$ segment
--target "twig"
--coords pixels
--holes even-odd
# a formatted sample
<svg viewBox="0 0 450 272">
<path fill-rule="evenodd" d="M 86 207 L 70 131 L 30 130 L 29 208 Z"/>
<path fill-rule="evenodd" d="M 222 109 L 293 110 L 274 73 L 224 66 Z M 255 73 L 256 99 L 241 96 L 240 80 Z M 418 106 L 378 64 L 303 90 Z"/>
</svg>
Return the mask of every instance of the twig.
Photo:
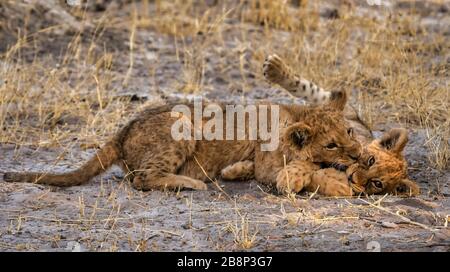
<svg viewBox="0 0 450 272">
<path fill-rule="evenodd" d="M 398 217 L 405 222 L 409 224 L 415 225 L 423 228 L 432 232 L 434 232 L 438 230 L 436 229 L 430 228 L 430 227 L 421 223 L 413 221 L 410 219 L 406 217 L 399 214 L 393 212 L 383 207 L 379 206 L 360 198 L 360 200 L 369 205 L 380 210 L 390 214 Z"/>
</svg>

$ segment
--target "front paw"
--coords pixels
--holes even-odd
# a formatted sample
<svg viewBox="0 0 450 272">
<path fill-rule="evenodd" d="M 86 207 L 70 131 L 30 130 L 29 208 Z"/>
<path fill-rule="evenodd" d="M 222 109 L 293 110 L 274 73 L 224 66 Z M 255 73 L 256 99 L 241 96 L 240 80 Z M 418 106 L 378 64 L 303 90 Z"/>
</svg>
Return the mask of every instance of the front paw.
<svg viewBox="0 0 450 272">
<path fill-rule="evenodd" d="M 278 174 L 277 181 L 277 185 L 276 185 L 278 192 L 282 194 L 297 193 L 301 191 L 305 186 L 306 185 L 306 181 L 305 176 L 299 177 L 295 175 L 290 176 L 287 172 L 283 170 Z"/>
<path fill-rule="evenodd" d="M 353 194 L 352 188 L 347 184 L 345 183 L 331 183 L 326 186 L 322 188 L 319 187 L 318 192 L 320 194 L 326 196 L 339 196 L 341 197 L 352 196 Z"/>
<path fill-rule="evenodd" d="M 312 176 L 312 181 L 307 190 L 311 192 L 316 192 L 321 195 L 328 196 L 352 196 L 353 194 L 352 189 L 348 183 L 346 174 L 333 168 L 326 168 L 315 171 Z"/>
</svg>

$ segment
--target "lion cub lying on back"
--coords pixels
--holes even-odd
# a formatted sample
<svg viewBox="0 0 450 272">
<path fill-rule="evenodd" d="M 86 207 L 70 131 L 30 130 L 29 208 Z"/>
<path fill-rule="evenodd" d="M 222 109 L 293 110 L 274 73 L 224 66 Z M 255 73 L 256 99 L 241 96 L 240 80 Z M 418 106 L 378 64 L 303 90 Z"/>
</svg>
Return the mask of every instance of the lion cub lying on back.
<svg viewBox="0 0 450 272">
<path fill-rule="evenodd" d="M 361 145 L 352 135 L 343 118 L 343 112 L 348 96 L 343 92 L 333 92 L 323 99 L 323 106 L 278 105 L 279 143 L 278 148 L 273 151 L 262 151 L 260 145 L 263 140 L 175 140 L 172 136 L 172 126 L 180 118 L 173 115 L 174 104 L 148 109 L 140 113 L 138 117 L 132 120 L 98 151 L 94 157 L 78 169 L 65 174 L 41 173 L 4 173 L 4 180 L 11 182 L 29 182 L 59 186 L 70 186 L 82 184 L 103 172 L 114 163 L 119 164 L 132 180 L 132 187 L 142 190 L 187 188 L 203 190 L 207 188 L 205 181 L 218 175 L 223 168 L 242 161 L 253 161 L 253 170 L 258 181 L 276 185 L 283 193 L 287 187 L 301 190 L 302 184 L 294 183 L 283 177 L 284 166 L 301 168 L 306 173 L 321 164 L 334 165 L 341 167 L 347 167 L 355 163 L 361 155 Z M 249 124 L 245 122 L 245 139 L 249 139 Z M 236 121 L 229 124 L 224 123 L 223 127 L 232 126 L 236 132 Z M 195 116 L 182 116 L 190 124 Z M 221 107 L 222 115 L 226 115 L 227 107 Z M 205 125 L 209 119 L 205 117 L 199 121 Z M 194 105 L 189 105 L 191 113 L 195 112 Z M 270 109 L 276 105 L 268 105 Z"/>
<path fill-rule="evenodd" d="M 389 193 L 411 195 L 419 195 L 419 187 L 407 177 L 407 163 L 402 152 L 408 140 L 407 130 L 403 129 L 391 129 L 378 139 L 373 139 L 371 132 L 360 119 L 353 108 L 347 106 L 344 111 L 346 120 L 354 130 L 355 137 L 364 145 L 364 151 L 359 163 L 353 165 L 345 172 L 330 168 L 321 169 L 317 166 L 311 168 L 307 174 L 293 162 L 286 169 L 284 178 L 293 180 L 293 184 L 301 184 L 301 186 L 291 188 L 296 192 L 301 188 L 313 192 L 317 190 L 320 194 L 331 196 L 347 196 L 360 193 L 373 194 L 382 194 Z M 300 97 L 315 104 L 320 104 L 324 97 L 328 97 L 331 93 L 298 76 L 277 55 L 267 57 L 263 68 L 265 77 L 269 82 L 277 84 L 295 96 Z M 222 174 L 223 179 L 234 179 L 251 178 L 253 166 L 251 162 L 243 162 L 223 169 Z"/>
</svg>

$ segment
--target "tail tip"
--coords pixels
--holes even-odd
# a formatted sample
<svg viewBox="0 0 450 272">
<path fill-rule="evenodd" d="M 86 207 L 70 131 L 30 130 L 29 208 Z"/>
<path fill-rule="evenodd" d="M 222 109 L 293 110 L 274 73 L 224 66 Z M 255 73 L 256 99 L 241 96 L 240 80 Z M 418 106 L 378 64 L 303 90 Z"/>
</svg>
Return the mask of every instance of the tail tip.
<svg viewBox="0 0 450 272">
<path fill-rule="evenodd" d="M 12 172 L 4 172 L 3 175 L 3 181 L 8 182 L 21 182 L 22 180 L 22 178 L 20 174 Z M 0 175 L 2 174 L 1 172 Z"/>
<path fill-rule="evenodd" d="M 1 173 L 3 174 L 3 181 L 8 182 L 13 182 L 13 174 L 15 174 L 10 172 Z"/>
</svg>

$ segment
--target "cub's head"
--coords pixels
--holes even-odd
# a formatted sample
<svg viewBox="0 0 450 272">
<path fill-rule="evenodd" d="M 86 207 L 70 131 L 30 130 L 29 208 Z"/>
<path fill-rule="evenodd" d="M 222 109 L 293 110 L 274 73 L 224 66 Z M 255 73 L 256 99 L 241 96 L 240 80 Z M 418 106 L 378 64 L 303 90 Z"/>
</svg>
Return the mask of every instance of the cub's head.
<svg viewBox="0 0 450 272">
<path fill-rule="evenodd" d="M 352 188 L 356 193 L 377 194 L 384 194 L 388 193 L 413 196 L 419 194 L 420 190 L 418 186 L 412 181 L 408 179 L 407 172 L 407 163 L 402 154 L 404 148 L 408 141 L 408 135 L 406 130 L 397 128 L 386 132 L 382 137 L 371 142 L 364 151 L 359 164 L 356 164 L 347 170 L 348 181 Z"/>
<path fill-rule="evenodd" d="M 325 164 L 340 169 L 344 170 L 358 160 L 361 154 L 361 144 L 354 138 L 352 129 L 347 126 L 343 116 L 343 110 L 347 100 L 347 94 L 343 91 L 332 92 L 329 103 L 322 106 L 312 107 L 306 107 L 297 113 L 295 120 L 299 120 L 281 129 L 281 141 L 283 154 L 286 155 L 288 161 L 293 160 L 305 160 L 320 164 Z"/>
</svg>

